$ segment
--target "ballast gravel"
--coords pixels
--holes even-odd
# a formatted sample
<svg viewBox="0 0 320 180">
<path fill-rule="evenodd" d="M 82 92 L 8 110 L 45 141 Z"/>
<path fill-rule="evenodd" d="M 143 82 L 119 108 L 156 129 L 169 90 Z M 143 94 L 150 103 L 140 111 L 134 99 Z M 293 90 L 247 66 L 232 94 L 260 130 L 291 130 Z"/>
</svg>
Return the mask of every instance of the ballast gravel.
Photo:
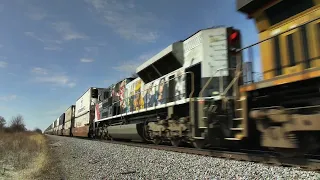
<svg viewBox="0 0 320 180">
<path fill-rule="evenodd" d="M 169 179 L 236 179 L 265 179 L 320 179 L 320 173 L 309 171 L 303 171 L 296 168 L 270 166 L 258 163 L 238 161 L 194 155 L 143 148 L 122 145 L 82 139 L 57 136 L 49 136 L 52 152 L 59 159 L 61 168 L 65 177 L 60 177 L 56 179 L 78 180 L 83 179 L 89 180 L 102 179 Z"/>
</svg>

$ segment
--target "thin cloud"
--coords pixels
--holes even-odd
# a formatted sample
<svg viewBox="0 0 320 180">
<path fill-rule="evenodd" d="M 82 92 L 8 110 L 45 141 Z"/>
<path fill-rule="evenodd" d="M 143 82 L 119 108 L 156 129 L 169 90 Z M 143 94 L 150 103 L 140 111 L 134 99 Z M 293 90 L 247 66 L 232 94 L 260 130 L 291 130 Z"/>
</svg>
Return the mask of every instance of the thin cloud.
<svg viewBox="0 0 320 180">
<path fill-rule="evenodd" d="M 81 58 L 80 61 L 84 63 L 89 63 L 94 62 L 94 59 L 85 58 Z"/>
<path fill-rule="evenodd" d="M 85 0 L 85 2 L 89 4 L 102 18 L 104 23 L 113 29 L 118 34 L 125 39 L 132 40 L 140 42 L 155 42 L 159 38 L 159 34 L 156 26 L 159 26 L 160 20 L 155 17 L 152 13 L 142 12 L 137 9 L 135 4 L 130 2 L 113 1 L 95 0 Z"/>
<path fill-rule="evenodd" d="M 99 53 L 99 48 L 94 46 L 90 46 L 92 47 L 84 47 L 84 49 L 87 53 L 95 55 L 98 55 Z"/>
<path fill-rule="evenodd" d="M 63 40 L 68 41 L 73 40 L 84 39 L 88 39 L 88 35 L 87 37 L 84 33 L 81 33 L 73 29 L 70 23 L 66 22 L 54 22 L 56 23 L 52 23 L 52 25 L 56 32 L 60 34 Z"/>
<path fill-rule="evenodd" d="M 62 44 L 62 43 L 74 40 L 80 40 L 89 39 L 89 37 L 83 33 L 79 32 L 74 29 L 70 23 L 66 22 L 56 22 L 51 24 L 52 29 L 55 34 L 57 34 L 57 38 L 51 38 L 53 37 L 46 34 L 43 34 L 39 35 L 34 32 L 28 31 L 23 33 L 25 34 L 25 35 L 43 43 L 44 43 L 44 50 L 51 51 L 58 51 L 62 50 L 62 48 L 56 45 Z"/>
<path fill-rule="evenodd" d="M 8 73 L 8 75 L 15 76 L 17 76 L 17 74 L 13 73 Z"/>
<path fill-rule="evenodd" d="M 0 101 L 8 101 L 15 100 L 17 97 L 17 95 L 8 95 L 6 96 L 0 96 Z"/>
<path fill-rule="evenodd" d="M 31 71 L 32 73 L 45 75 L 48 74 L 48 70 L 43 68 L 38 67 L 34 67 Z"/>
<path fill-rule="evenodd" d="M 99 43 L 96 45 L 104 47 L 107 46 L 107 43 Z"/>
<path fill-rule="evenodd" d="M 60 51 L 63 49 L 61 47 L 57 46 L 48 46 L 44 47 L 44 50 L 51 51 Z"/>
<path fill-rule="evenodd" d="M 24 32 L 25 35 L 33 38 L 39 41 L 44 42 L 45 42 L 45 40 L 37 36 L 36 36 L 34 32 Z"/>
<path fill-rule="evenodd" d="M 53 72 L 47 69 L 39 67 L 33 67 L 31 71 L 35 76 L 33 79 L 34 82 L 39 83 L 49 84 L 55 86 L 69 87 L 71 88 L 77 85 L 76 84 L 69 76 L 68 76 L 63 73 L 61 73 Z"/>
<path fill-rule="evenodd" d="M 138 63 L 132 62 L 124 62 L 126 63 L 122 63 L 121 65 L 114 67 L 113 68 L 118 71 L 126 73 L 131 73 L 135 72 L 136 68 L 140 65 Z"/>
<path fill-rule="evenodd" d="M 131 60 L 123 62 L 118 66 L 112 68 L 123 73 L 129 74 L 134 73 L 136 72 L 136 68 L 141 65 L 141 64 L 149 59 L 156 54 L 152 51 L 152 52 L 142 54 L 133 60 Z"/>
<path fill-rule="evenodd" d="M 33 32 L 24 32 L 25 35 L 29 37 L 33 38 L 39 41 L 48 45 L 53 44 L 60 44 L 63 42 L 60 40 L 55 40 L 51 39 L 47 36 L 41 37 L 37 35 Z"/>
<path fill-rule="evenodd" d="M 103 80 L 103 83 L 108 83 L 112 80 L 110 80 L 106 79 L 108 80 Z"/>
<path fill-rule="evenodd" d="M 76 86 L 76 83 L 72 82 L 68 83 L 67 86 L 71 88 Z"/>
<path fill-rule="evenodd" d="M 46 11 L 41 8 L 36 7 L 32 6 L 29 5 L 27 9 L 26 15 L 32 20 L 33 20 L 37 21 L 45 19 L 48 15 L 47 15 Z"/>
<path fill-rule="evenodd" d="M 0 43 L 0 48 L 3 48 L 5 46 L 1 44 Z"/>
<path fill-rule="evenodd" d="M 0 14 L 4 9 L 4 5 L 2 4 L 0 4 Z"/>
<path fill-rule="evenodd" d="M 62 105 L 57 107 L 53 109 L 51 109 L 46 111 L 46 115 L 56 116 L 55 117 L 55 118 L 60 116 L 62 111 L 63 112 L 70 106 L 66 105 Z"/>
<path fill-rule="evenodd" d="M 39 83 L 46 83 L 60 86 L 71 87 L 71 88 L 75 86 L 76 84 L 75 82 L 71 82 L 70 78 L 68 76 L 62 75 L 55 75 L 51 76 L 43 76 L 45 77 L 40 76 L 35 78 L 35 81 Z"/>
<path fill-rule="evenodd" d="M 0 61 L 0 68 L 6 68 L 7 67 L 8 63 L 4 61 Z"/>
</svg>

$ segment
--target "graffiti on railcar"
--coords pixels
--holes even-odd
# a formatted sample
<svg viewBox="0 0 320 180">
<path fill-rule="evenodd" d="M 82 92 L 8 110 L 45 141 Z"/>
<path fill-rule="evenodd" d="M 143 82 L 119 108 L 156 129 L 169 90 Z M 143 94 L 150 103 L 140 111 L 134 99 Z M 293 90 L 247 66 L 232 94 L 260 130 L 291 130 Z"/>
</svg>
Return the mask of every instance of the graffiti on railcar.
<svg viewBox="0 0 320 180">
<path fill-rule="evenodd" d="M 185 94 L 186 93 L 185 86 L 186 85 L 185 82 L 185 74 L 183 74 L 182 70 L 180 70 L 176 72 L 175 79 L 175 101 L 180 100 L 186 97 Z"/>
<path fill-rule="evenodd" d="M 130 88 L 130 92 L 129 96 L 130 94 L 129 101 L 129 105 L 130 109 L 129 107 L 130 111 L 130 112 L 134 111 L 134 88 L 135 88 L 134 84 L 135 83 L 131 84 Z"/>
<path fill-rule="evenodd" d="M 157 105 L 165 104 L 167 99 L 168 93 L 168 83 L 166 82 L 166 78 L 164 77 L 160 79 L 159 82 L 157 92 Z"/>
<path fill-rule="evenodd" d="M 125 113 L 126 111 L 126 105 L 125 101 L 126 103 L 125 95 L 126 83 L 126 79 L 124 80 L 120 83 L 119 91 L 118 96 L 119 94 L 120 108 L 121 113 Z"/>
<path fill-rule="evenodd" d="M 135 83 L 135 89 L 134 94 L 135 92 L 134 99 L 134 106 L 135 110 L 139 110 L 143 108 L 144 106 L 144 101 L 141 90 L 143 87 L 143 83 L 141 79 L 138 79 Z"/>
<path fill-rule="evenodd" d="M 146 87 L 145 85 L 145 89 L 144 102 L 145 100 L 144 107 L 147 108 L 148 108 L 156 106 L 157 101 L 156 100 L 156 93 L 154 84 L 155 84 L 154 82 L 150 82 Z"/>
<path fill-rule="evenodd" d="M 126 88 L 125 91 L 125 102 L 124 100 L 125 106 L 124 111 L 125 113 L 130 112 L 130 91 L 131 83 L 127 83 L 125 87 Z"/>
</svg>

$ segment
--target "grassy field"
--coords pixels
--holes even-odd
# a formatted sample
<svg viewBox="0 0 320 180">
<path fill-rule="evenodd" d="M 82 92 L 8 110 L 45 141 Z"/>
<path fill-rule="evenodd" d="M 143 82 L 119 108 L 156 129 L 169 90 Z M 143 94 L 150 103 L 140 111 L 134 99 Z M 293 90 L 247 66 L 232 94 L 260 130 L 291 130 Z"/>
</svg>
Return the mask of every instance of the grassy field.
<svg viewBox="0 0 320 180">
<path fill-rule="evenodd" d="M 49 163 L 49 150 L 48 145 L 46 141 L 46 137 L 42 134 L 30 132 L 12 133 L 0 133 L 0 179 L 37 179 L 34 177 L 40 177 L 40 175 L 47 171 Z"/>
</svg>

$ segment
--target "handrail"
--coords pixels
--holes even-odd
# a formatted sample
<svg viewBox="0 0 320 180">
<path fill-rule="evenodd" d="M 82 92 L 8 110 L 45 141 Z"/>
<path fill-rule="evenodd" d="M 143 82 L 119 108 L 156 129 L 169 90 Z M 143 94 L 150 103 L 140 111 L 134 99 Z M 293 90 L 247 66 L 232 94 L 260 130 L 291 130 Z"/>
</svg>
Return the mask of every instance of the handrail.
<svg viewBox="0 0 320 180">
<path fill-rule="evenodd" d="M 240 56 L 237 56 L 236 62 L 237 61 L 236 69 L 236 73 L 234 78 L 230 83 L 222 94 L 224 96 L 234 84 L 240 77 L 242 70 L 241 72 L 242 60 Z M 235 94 L 237 93 L 235 89 L 234 90 L 234 95 L 236 96 Z"/>
<path fill-rule="evenodd" d="M 239 76 L 240 77 L 241 72 L 240 70 L 229 84 L 225 90 L 222 94 L 224 96 L 229 90 L 235 82 L 237 79 L 238 81 Z"/>
<path fill-rule="evenodd" d="M 221 70 L 233 70 L 237 68 L 220 68 L 216 70 L 216 71 L 209 79 L 203 87 L 199 93 L 198 97 L 199 96 L 201 99 L 203 96 L 203 92 L 207 87 L 210 83 L 214 77 L 214 76 L 217 72 L 221 72 Z M 221 77 L 220 75 L 219 77 Z"/>
</svg>

